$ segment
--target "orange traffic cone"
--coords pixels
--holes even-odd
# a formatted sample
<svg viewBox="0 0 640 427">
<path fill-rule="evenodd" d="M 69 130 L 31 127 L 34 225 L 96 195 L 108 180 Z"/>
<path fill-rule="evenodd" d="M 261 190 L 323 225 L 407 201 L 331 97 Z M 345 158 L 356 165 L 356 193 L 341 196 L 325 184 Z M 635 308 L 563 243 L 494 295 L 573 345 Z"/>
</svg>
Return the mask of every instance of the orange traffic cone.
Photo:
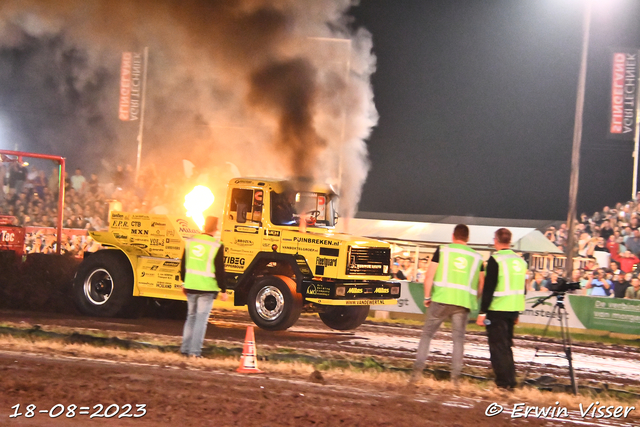
<svg viewBox="0 0 640 427">
<path fill-rule="evenodd" d="M 257 358 L 255 346 L 255 339 L 253 326 L 248 326 L 245 339 L 242 355 L 239 368 L 238 367 L 237 372 L 244 373 L 260 373 L 264 372 L 257 368 Z"/>
</svg>

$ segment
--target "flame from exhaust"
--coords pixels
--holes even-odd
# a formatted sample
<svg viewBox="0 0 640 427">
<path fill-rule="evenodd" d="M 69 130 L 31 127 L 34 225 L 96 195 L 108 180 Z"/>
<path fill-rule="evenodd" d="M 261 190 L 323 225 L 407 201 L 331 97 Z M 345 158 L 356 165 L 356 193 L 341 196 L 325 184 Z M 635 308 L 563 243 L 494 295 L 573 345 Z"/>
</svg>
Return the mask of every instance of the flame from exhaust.
<svg viewBox="0 0 640 427">
<path fill-rule="evenodd" d="M 203 212 L 213 204 L 214 200 L 214 196 L 210 189 L 201 185 L 196 185 L 192 191 L 185 196 L 185 201 L 184 206 L 187 210 L 186 215 L 192 218 L 202 231 L 205 220 L 203 214 Z"/>
</svg>

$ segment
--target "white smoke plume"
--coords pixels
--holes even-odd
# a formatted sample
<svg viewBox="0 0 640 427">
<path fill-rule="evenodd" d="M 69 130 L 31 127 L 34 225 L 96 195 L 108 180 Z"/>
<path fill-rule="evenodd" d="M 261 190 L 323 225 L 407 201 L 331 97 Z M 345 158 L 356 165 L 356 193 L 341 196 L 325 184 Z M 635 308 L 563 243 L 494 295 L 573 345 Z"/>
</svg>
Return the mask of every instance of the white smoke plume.
<svg viewBox="0 0 640 427">
<path fill-rule="evenodd" d="M 363 28 L 353 28 L 347 13 L 354 1 L 346 0 L 180 0 L 0 0 L 0 114 L 11 122 L 11 137 L 22 146 L 68 157 L 70 161 L 99 165 L 101 160 L 135 164 L 137 123 L 119 122 L 117 112 L 121 51 L 140 51 L 149 46 L 148 78 L 142 165 L 153 163 L 166 174 L 182 169 L 182 157 L 191 160 L 200 171 L 207 171 L 224 186 L 231 175 L 227 163 L 236 164 L 244 176 L 310 177 L 336 184 L 341 194 L 341 215 L 353 216 L 369 169 L 366 141 L 377 121 L 370 78 L 375 69 L 371 35 Z"/>
</svg>

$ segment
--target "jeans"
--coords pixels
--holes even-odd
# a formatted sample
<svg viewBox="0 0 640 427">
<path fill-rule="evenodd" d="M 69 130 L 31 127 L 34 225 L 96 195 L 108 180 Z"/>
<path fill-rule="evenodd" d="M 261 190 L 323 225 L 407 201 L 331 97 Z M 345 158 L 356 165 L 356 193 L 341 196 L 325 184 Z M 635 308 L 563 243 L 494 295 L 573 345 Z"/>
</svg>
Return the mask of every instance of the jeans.
<svg viewBox="0 0 640 427">
<path fill-rule="evenodd" d="M 491 323 L 486 327 L 490 352 L 490 359 L 496 377 L 495 380 L 497 386 L 503 388 L 512 388 L 516 386 L 516 378 L 515 367 L 512 350 L 513 339 L 514 320 L 488 312 L 487 317 Z"/>
<path fill-rule="evenodd" d="M 183 331 L 183 341 L 181 347 L 181 353 L 187 355 L 200 356 L 209 316 L 213 306 L 213 302 L 217 295 L 217 291 L 210 293 L 187 293 L 188 312 Z"/>
<path fill-rule="evenodd" d="M 432 302 L 427 310 L 427 318 L 422 333 L 413 370 L 413 378 L 416 379 L 422 374 L 428 354 L 431 340 L 440 327 L 443 321 L 450 317 L 452 324 L 452 330 L 453 346 L 451 378 L 455 380 L 459 378 L 462 368 L 464 352 L 464 343 L 467 320 L 470 311 L 464 307 L 453 305 Z"/>
</svg>

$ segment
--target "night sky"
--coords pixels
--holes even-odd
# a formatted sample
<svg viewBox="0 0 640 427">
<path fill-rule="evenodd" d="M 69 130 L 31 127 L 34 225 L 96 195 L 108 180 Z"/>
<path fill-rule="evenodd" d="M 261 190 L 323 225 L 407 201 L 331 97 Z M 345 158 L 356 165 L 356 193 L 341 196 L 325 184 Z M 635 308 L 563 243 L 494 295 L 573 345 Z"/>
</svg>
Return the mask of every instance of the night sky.
<svg viewBox="0 0 640 427">
<path fill-rule="evenodd" d="M 318 0 L 304 7 L 298 1 L 264 2 L 266 6 L 286 4 L 298 12 L 294 20 L 304 27 L 304 39 L 344 28 L 340 13 L 349 11 L 353 39 L 351 85 L 326 86 L 314 112 L 324 109 L 324 140 L 333 143 L 322 155 L 337 158 L 335 117 L 341 117 L 334 88 L 350 88 L 348 110 L 357 120 L 347 120 L 348 141 L 358 140 L 347 152 L 352 185 L 357 190 L 365 176 L 360 149 L 375 119 L 370 108 L 368 39 L 355 34 L 360 26 L 371 32 L 377 67 L 371 81 L 379 120 L 367 142 L 371 165 L 358 209 L 368 212 L 557 220 L 566 220 L 576 96 L 581 51 L 583 11 L 587 0 L 365 0 L 349 10 L 348 1 Z M 263 143 L 266 155 L 278 156 L 277 161 L 266 161 L 259 155 L 246 156 L 248 144 L 268 129 L 263 123 L 282 123 L 281 118 L 266 119 L 241 97 L 242 81 L 260 67 L 252 63 L 287 51 L 284 47 L 271 49 L 269 34 L 286 34 L 288 14 L 258 13 L 246 22 L 224 10 L 237 3 L 202 0 L 153 2 L 97 1 L 88 9 L 81 0 L 65 0 L 63 9 L 55 2 L 4 0 L 13 7 L 0 8 L 0 146 L 67 156 L 70 168 L 109 172 L 118 163 L 134 163 L 137 127 L 120 124 L 116 116 L 121 51 L 150 45 L 151 54 L 143 162 L 180 169 L 181 154 L 194 160 L 232 162 L 252 174 L 266 164 L 280 170 L 280 153 Z M 578 210 L 590 213 L 631 198 L 633 142 L 607 139 L 613 48 L 640 48 L 640 0 L 595 0 L 591 22 Z M 20 8 L 39 3 L 43 19 L 26 19 Z M 343 191 L 343 199 L 354 205 L 358 191 Z M 283 90 L 293 87 L 282 73 L 275 73 Z M 287 154 L 297 165 L 303 152 L 299 148 Z M 135 12 L 125 20 L 113 18 L 131 9 Z M 308 49 L 297 54 L 323 58 Z M 268 175 L 271 170 L 260 170 L 258 175 Z"/>
<path fill-rule="evenodd" d="M 378 67 L 373 79 L 376 106 L 381 118 L 369 141 L 371 169 L 359 207 L 361 211 L 566 220 L 576 95 L 582 40 L 583 1 L 556 0 L 536 1 L 423 1 L 366 0 L 352 11 L 356 23 L 372 31 Z M 597 1 L 593 9 L 588 65 L 578 205 L 578 210 L 590 213 L 631 198 L 633 141 L 622 142 L 606 139 L 611 85 L 611 47 L 640 48 L 640 2 L 629 0 Z"/>
</svg>

